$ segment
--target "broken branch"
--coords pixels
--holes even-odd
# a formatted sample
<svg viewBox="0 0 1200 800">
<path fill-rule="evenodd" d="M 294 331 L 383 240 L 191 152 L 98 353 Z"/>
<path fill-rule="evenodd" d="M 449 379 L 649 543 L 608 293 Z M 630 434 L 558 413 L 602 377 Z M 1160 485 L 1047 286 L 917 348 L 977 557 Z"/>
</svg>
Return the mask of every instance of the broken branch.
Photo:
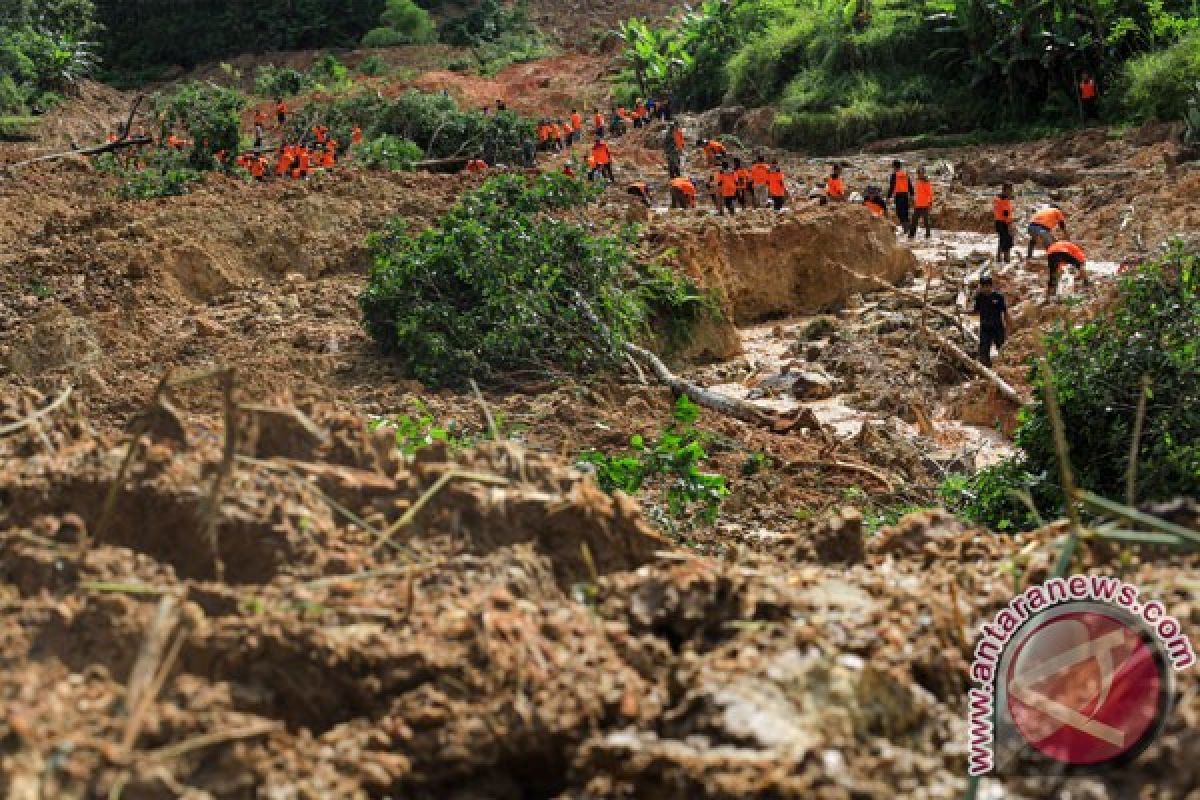
<svg viewBox="0 0 1200 800">
<path fill-rule="evenodd" d="M 926 328 L 919 333 L 943 352 L 948 354 L 962 366 L 972 373 L 989 381 L 1003 397 L 1018 406 L 1022 406 L 1027 402 L 1014 388 L 990 368 L 986 367 L 973 358 L 944 336 Z"/>
</svg>

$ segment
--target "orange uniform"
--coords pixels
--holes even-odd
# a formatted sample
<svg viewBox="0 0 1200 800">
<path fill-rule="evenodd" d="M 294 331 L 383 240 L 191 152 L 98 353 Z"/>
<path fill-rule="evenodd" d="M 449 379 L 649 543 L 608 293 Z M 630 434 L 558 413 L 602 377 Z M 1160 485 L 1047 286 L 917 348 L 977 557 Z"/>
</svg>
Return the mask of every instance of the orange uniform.
<svg viewBox="0 0 1200 800">
<path fill-rule="evenodd" d="M 918 179 L 915 183 L 915 196 L 914 201 L 916 209 L 928 209 L 932 207 L 933 201 L 933 188 L 931 182 L 927 180 Z"/>
<path fill-rule="evenodd" d="M 570 117 L 571 126 L 574 131 L 578 131 L 582 129 L 582 116 L 577 112 L 573 112 Z"/>
<path fill-rule="evenodd" d="M 864 201 L 864 205 L 875 217 L 881 217 L 885 214 L 886 209 L 882 202 L 871 196 Z"/>
<path fill-rule="evenodd" d="M 606 142 L 601 141 L 595 143 L 592 150 L 592 156 L 596 166 L 603 166 L 611 163 L 612 159 L 610 150 Z"/>
<path fill-rule="evenodd" d="M 906 194 L 910 192 L 910 182 L 907 174 L 904 170 L 900 170 L 894 173 L 894 192 L 897 194 Z"/>
<path fill-rule="evenodd" d="M 1031 224 L 1039 225 L 1049 230 L 1053 230 L 1057 227 L 1065 225 L 1065 216 L 1061 210 L 1056 208 L 1051 207 L 1037 212 L 1031 217 Z"/>
<path fill-rule="evenodd" d="M 1080 95 L 1083 100 L 1094 100 L 1097 96 L 1097 87 L 1095 81 L 1090 78 L 1080 83 Z"/>
<path fill-rule="evenodd" d="M 739 190 L 749 190 L 752 185 L 752 178 L 751 169 L 743 167 L 735 171 L 736 172 Z"/>
<path fill-rule="evenodd" d="M 362 143 L 363 139 L 363 133 L 361 127 L 355 126 L 352 131 L 352 142 L 354 145 L 358 145 Z"/>
<path fill-rule="evenodd" d="M 709 140 L 704 146 L 704 150 L 707 162 L 711 164 L 715 162 L 718 156 L 725 154 L 727 151 L 726 147 L 720 142 L 716 140 Z"/>
<path fill-rule="evenodd" d="M 1013 206 L 1011 199 L 998 194 L 993 201 L 993 215 L 996 222 L 1008 223 L 1012 222 Z"/>
<path fill-rule="evenodd" d="M 1046 251 L 1048 256 L 1056 254 L 1062 254 L 1071 258 L 1078 266 L 1082 266 L 1086 264 L 1086 255 L 1082 249 L 1072 242 L 1066 241 L 1058 241 L 1048 247 Z"/>
<path fill-rule="evenodd" d="M 470 174 L 479 174 L 484 172 L 488 169 L 488 165 L 483 159 L 470 159 L 466 166 L 466 172 Z"/>
<path fill-rule="evenodd" d="M 696 197 L 696 188 L 693 182 L 687 178 L 680 177 L 671 180 L 669 185 L 673 188 L 692 198 Z"/>
<path fill-rule="evenodd" d="M 249 171 L 253 177 L 260 179 L 264 177 L 267 166 L 267 162 L 265 158 L 259 157 L 250 157 L 248 165 Z"/>
<path fill-rule="evenodd" d="M 736 172 L 730 171 L 722 171 L 717 173 L 716 177 L 717 183 L 721 197 L 726 199 L 736 197 L 738 189 L 738 177 Z"/>
<path fill-rule="evenodd" d="M 836 200 L 841 200 L 845 198 L 845 186 L 844 182 L 841 178 L 831 177 L 826 181 L 826 194 L 828 198 Z"/>
<path fill-rule="evenodd" d="M 604 117 L 600 112 L 596 112 L 594 116 L 594 125 L 596 129 L 600 129 L 604 127 Z"/>
<path fill-rule="evenodd" d="M 768 178 L 767 183 L 769 195 L 773 198 L 781 198 L 786 196 L 786 185 L 784 176 L 782 171 L 774 170 L 768 171 Z"/>
<path fill-rule="evenodd" d="M 685 138 L 682 129 L 677 127 L 674 131 L 673 136 L 675 146 L 677 151 L 682 154 L 685 148 Z"/>
</svg>

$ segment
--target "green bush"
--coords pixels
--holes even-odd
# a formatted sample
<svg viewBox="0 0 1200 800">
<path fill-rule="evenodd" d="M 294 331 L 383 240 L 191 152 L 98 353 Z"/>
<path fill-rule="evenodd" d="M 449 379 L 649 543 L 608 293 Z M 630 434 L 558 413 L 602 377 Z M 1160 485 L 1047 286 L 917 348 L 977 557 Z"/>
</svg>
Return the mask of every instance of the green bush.
<svg viewBox="0 0 1200 800">
<path fill-rule="evenodd" d="M 1077 484 L 1099 494 L 1117 498 L 1123 497 L 1138 403 L 1144 375 L 1150 388 L 1138 460 L 1137 501 L 1162 500 L 1181 494 L 1194 494 L 1200 483 L 1200 257 L 1176 244 L 1168 256 L 1120 279 L 1118 298 L 1107 314 L 1080 325 L 1056 329 L 1047 335 L 1047 355 L 1062 413 Z M 1027 458 L 1031 471 L 1057 475 L 1057 461 L 1049 415 L 1043 399 L 1029 407 L 1014 438 Z M 1032 384 L 1040 390 L 1049 376 L 1037 366 L 1031 371 Z"/>
<path fill-rule="evenodd" d="M 377 54 L 372 54 L 361 61 L 357 68 L 357 72 L 362 75 L 370 77 L 376 77 L 382 75 L 388 71 L 387 63 L 382 57 Z"/>
<path fill-rule="evenodd" d="M 1126 63 L 1122 101 L 1127 112 L 1138 119 L 1156 119 L 1172 121 L 1183 118 L 1187 111 L 1189 98 L 1195 93 L 1197 82 L 1200 78 L 1200 31 L 1196 31 L 1166 50 L 1143 55 Z"/>
<path fill-rule="evenodd" d="M 255 74 L 255 90 L 258 95 L 269 97 L 292 97 L 310 89 L 316 83 L 308 74 L 289 67 L 279 67 L 269 64 L 258 67 Z"/>
<path fill-rule="evenodd" d="M 597 189 L 587 183 L 553 173 L 534 179 L 505 175 L 490 179 L 478 190 L 464 195 L 457 206 L 432 228 L 412 236 L 398 220 L 368 240 L 375 263 L 360 301 L 366 328 L 387 353 L 394 355 L 404 373 L 433 386 L 460 386 L 472 378 L 490 384 L 524 375 L 585 375 L 623 364 L 621 343 L 644 329 L 649 312 L 637 293 L 641 277 L 630 262 L 632 231 L 604 233 L 549 213 L 577 206 L 595 196 Z M 607 329 L 607 336 L 593 325 L 579 303 L 581 298 Z"/>
<path fill-rule="evenodd" d="M 189 193 L 193 186 L 203 181 L 203 173 L 191 167 L 189 155 L 167 150 L 154 152 L 146 161 L 145 169 L 125 169 L 113 158 L 106 168 L 121 174 L 124 178 L 116 193 L 119 198 L 127 200 L 141 200 L 184 195 Z"/>
<path fill-rule="evenodd" d="M 31 0 L 6 0 L 0 7 L 0 114 L 16 114 L 47 109 L 53 105 L 54 96 L 72 91 L 81 79 L 91 74 L 97 64 L 96 46 L 90 39 L 97 31 L 93 0 L 55 0 L 51 2 L 35 2 Z"/>
<path fill-rule="evenodd" d="M 950 475 L 940 487 L 941 498 L 946 507 L 969 521 L 994 531 L 1012 533 L 1031 530 L 1043 523 L 1043 517 L 1056 514 L 1058 500 L 1055 496 L 1053 484 L 1044 473 L 1031 472 L 1028 464 L 1022 458 L 1013 458 L 982 470 L 970 476 Z"/>
<path fill-rule="evenodd" d="M 597 484 L 606 492 L 621 491 L 629 495 L 636 495 L 649 483 L 657 484 L 663 505 L 672 518 L 711 525 L 717 518 L 721 502 L 729 493 L 725 477 L 719 474 L 706 472 L 700 468 L 709 457 L 704 445 L 712 437 L 694 426 L 699 416 L 699 408 L 686 396 L 680 396 L 676 402 L 672 421 L 654 442 L 646 442 L 642 436 L 636 435 L 630 438 L 630 451 L 618 454 L 609 454 L 596 451 L 585 451 L 578 460 L 594 468 Z"/>
<path fill-rule="evenodd" d="M 190 167 L 199 170 L 215 169 L 218 165 L 213 155 L 219 152 L 236 153 L 240 151 L 241 112 L 247 105 L 246 97 L 236 90 L 209 83 L 195 82 L 183 85 L 172 95 L 155 95 L 153 102 L 157 118 L 161 121 L 161 137 L 165 138 L 172 129 L 184 130 L 194 143 L 188 157 Z"/>
<path fill-rule="evenodd" d="M 388 0 L 380 19 L 382 25 L 369 31 L 363 39 L 362 43 L 364 47 L 389 47 L 403 45 L 433 43 L 438 37 L 431 15 L 411 0 Z"/>
<path fill-rule="evenodd" d="M 364 165 L 372 168 L 396 171 L 411 171 L 415 162 L 421 161 L 424 155 L 420 147 L 409 140 L 385 134 L 367 141 L 356 152 L 356 158 Z"/>
</svg>

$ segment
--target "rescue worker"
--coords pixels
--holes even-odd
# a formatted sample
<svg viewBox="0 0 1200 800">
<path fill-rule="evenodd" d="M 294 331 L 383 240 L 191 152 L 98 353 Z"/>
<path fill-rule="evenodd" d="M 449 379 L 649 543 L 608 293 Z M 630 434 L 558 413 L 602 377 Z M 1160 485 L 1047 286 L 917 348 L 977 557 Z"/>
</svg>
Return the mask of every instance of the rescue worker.
<svg viewBox="0 0 1200 800">
<path fill-rule="evenodd" d="M 892 165 L 893 169 L 889 182 L 889 188 L 886 196 L 888 200 L 893 200 L 897 217 L 901 224 L 902 229 L 907 230 L 909 226 L 909 213 L 912 187 L 909 177 L 900 160 L 894 160 Z"/>
<path fill-rule="evenodd" d="M 572 133 L 567 144 L 572 145 L 579 141 L 582 134 L 582 117 L 576 109 L 572 109 L 570 116 L 570 121 Z"/>
<path fill-rule="evenodd" d="M 328 139 L 322 152 L 320 162 L 320 166 L 324 169 L 330 169 L 334 168 L 336 163 L 337 141 L 333 139 Z"/>
<path fill-rule="evenodd" d="M 984 275 L 980 282 L 980 290 L 976 295 L 972 313 L 980 317 L 979 349 L 978 354 L 979 360 L 984 366 L 991 367 L 991 352 L 993 345 L 998 353 L 1004 344 L 1012 324 L 1004 295 L 994 290 L 993 281 L 990 275 Z"/>
<path fill-rule="evenodd" d="M 767 181 L 768 194 L 775 211 L 779 211 L 783 210 L 787 197 L 787 191 L 785 177 L 777 160 L 773 160 L 768 173 L 768 183 Z"/>
<path fill-rule="evenodd" d="M 1047 248 L 1053 244 L 1055 240 L 1054 230 L 1061 229 L 1064 236 L 1069 237 L 1065 215 L 1057 206 L 1051 205 L 1034 213 L 1031 219 L 1027 229 L 1030 238 L 1028 243 L 1027 258 L 1032 258 L 1036 246 L 1040 245 Z"/>
<path fill-rule="evenodd" d="M 255 150 L 262 149 L 265 135 L 265 130 L 262 123 L 256 122 L 254 128 L 254 142 L 253 146 Z"/>
<path fill-rule="evenodd" d="M 635 103 L 633 114 L 633 127 L 637 129 L 642 128 L 645 123 L 646 117 L 646 108 L 643 99 L 638 98 Z"/>
<path fill-rule="evenodd" d="M 846 193 L 845 184 L 841 176 L 841 166 L 835 163 L 831 169 L 831 173 L 825 184 L 825 195 L 829 201 L 838 202 L 844 202 L 846 199 Z"/>
<path fill-rule="evenodd" d="M 287 106 L 282 99 L 277 97 L 275 100 L 275 107 L 277 122 L 277 127 L 281 128 L 284 127 L 287 118 L 288 110 Z"/>
<path fill-rule="evenodd" d="M 266 158 L 260 155 L 255 156 L 251 156 L 249 162 L 249 170 L 253 178 L 259 182 L 264 182 L 266 174 L 269 164 Z"/>
<path fill-rule="evenodd" d="M 737 176 L 737 185 L 738 189 L 737 196 L 739 204 L 743 210 L 751 206 L 751 196 L 752 190 L 751 173 L 749 168 L 744 166 L 740 158 L 734 158 L 734 170 Z"/>
<path fill-rule="evenodd" d="M 716 179 L 721 201 L 720 213 L 728 212 L 731 216 L 735 214 L 738 194 L 738 174 L 734 167 L 729 162 L 725 162 L 721 169 L 717 174 Z"/>
<path fill-rule="evenodd" d="M 999 194 L 993 198 L 993 214 L 998 240 L 996 257 L 997 263 L 1009 263 L 1014 242 L 1012 227 L 1013 223 L 1013 211 L 1012 194 L 1013 188 L 1011 183 L 1004 183 Z"/>
<path fill-rule="evenodd" d="M 713 167 L 723 158 L 727 155 L 727 148 L 719 140 L 714 139 L 710 140 L 701 140 L 696 144 L 703 149 L 705 156 L 705 165 L 709 167 Z"/>
<path fill-rule="evenodd" d="M 873 186 L 868 186 L 865 191 L 865 196 L 862 204 L 875 216 L 883 218 L 886 215 L 887 207 L 880 188 Z"/>
<path fill-rule="evenodd" d="M 911 224 L 908 231 L 908 238 L 911 240 L 915 238 L 919 223 L 922 219 L 925 224 L 926 239 L 931 239 L 930 217 L 933 200 L 933 189 L 932 184 L 929 180 L 924 167 L 919 167 L 913 190 L 914 209 L 911 220 Z"/>
<path fill-rule="evenodd" d="M 607 143 L 602 136 L 598 135 L 592 149 L 592 153 L 595 163 L 594 171 L 599 173 L 604 176 L 609 183 L 615 183 L 615 177 L 613 172 L 611 151 Z"/>
<path fill-rule="evenodd" d="M 485 162 L 479 155 L 469 160 L 465 167 L 465 172 L 468 174 L 481 174 L 487 171 L 489 167 L 486 161 Z"/>
<path fill-rule="evenodd" d="M 281 145 L 275 170 L 276 176 L 282 178 L 288 174 L 291 168 L 292 158 L 292 146 L 286 145 Z"/>
<path fill-rule="evenodd" d="M 663 135 L 663 149 L 668 169 L 669 179 L 679 178 L 682 174 L 682 158 L 683 148 L 679 145 L 684 136 L 678 125 L 674 125 Z"/>
<path fill-rule="evenodd" d="M 751 191 L 756 208 L 766 208 L 769 203 L 768 183 L 769 165 L 760 151 L 755 154 L 754 161 L 750 169 L 751 173 Z"/>
<path fill-rule="evenodd" d="M 356 125 L 352 128 L 351 140 L 353 145 L 357 146 L 362 144 L 363 140 L 363 132 L 360 126 Z"/>
<path fill-rule="evenodd" d="M 631 183 L 626 189 L 627 193 L 639 198 L 647 208 L 651 208 L 650 190 L 648 184 L 642 181 Z"/>
<path fill-rule="evenodd" d="M 595 108 L 593 114 L 594 134 L 599 137 L 603 137 L 605 133 L 605 122 L 604 117 L 598 108 Z"/>
<path fill-rule="evenodd" d="M 1048 297 L 1056 295 L 1061 271 L 1064 265 L 1074 268 L 1081 284 L 1088 285 L 1088 280 L 1084 268 L 1086 264 L 1086 255 L 1082 249 L 1072 242 L 1065 240 L 1060 240 L 1050 245 L 1047 249 L 1048 279 Z"/>
<path fill-rule="evenodd" d="M 1098 102 L 1098 88 L 1095 80 L 1089 72 L 1083 72 L 1079 86 L 1079 94 L 1085 121 L 1099 119 Z"/>
<path fill-rule="evenodd" d="M 696 209 L 696 199 L 697 191 L 694 182 L 690 178 L 679 176 L 670 181 L 671 209 Z"/>
</svg>

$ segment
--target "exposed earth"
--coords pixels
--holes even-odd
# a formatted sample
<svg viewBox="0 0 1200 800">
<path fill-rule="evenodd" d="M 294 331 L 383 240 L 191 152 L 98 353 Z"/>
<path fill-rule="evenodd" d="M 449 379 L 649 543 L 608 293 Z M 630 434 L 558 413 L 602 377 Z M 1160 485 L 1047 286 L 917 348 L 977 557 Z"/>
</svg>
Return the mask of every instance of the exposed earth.
<svg viewBox="0 0 1200 800">
<path fill-rule="evenodd" d="M 1091 288 L 1067 280 L 1060 301 L 1046 304 L 1042 258 L 993 270 L 1015 313 L 1017 332 L 995 363 L 999 376 L 1028 396 L 1025 362 L 1045 327 L 1101 313 L 1119 266 L 1151 256 L 1170 236 L 1200 231 L 1200 168 L 1174 164 L 1171 130 L 1093 130 L 1017 145 L 906 152 L 903 147 L 842 157 L 849 185 L 884 184 L 892 157 L 932 166 L 938 195 L 934 237 L 910 242 L 859 206 L 823 207 L 803 199 L 830 163 L 780 151 L 797 206 L 784 213 L 645 210 L 612 188 L 596 213 L 644 222 L 639 246 L 714 291 L 724 316 L 705 325 L 671 365 L 688 379 L 791 418 L 783 432 L 703 412 L 715 469 L 730 478 L 732 492 L 713 526 L 659 526 L 656 486 L 636 498 L 604 494 L 575 462 L 583 449 L 620 450 L 633 435 L 654 436 L 671 416 L 671 392 L 636 376 L 459 393 L 429 390 L 397 373 L 361 329 L 357 300 L 369 266 L 364 237 L 394 215 L 427 225 L 479 178 L 341 168 L 305 183 L 256 185 L 216 176 L 187 196 L 139 202 L 114 199 L 115 180 L 78 157 L 0 174 L 0 599 L 0 794 L 9 798 L 445 798 L 449 800 L 961 797 L 966 789 L 966 684 L 977 628 L 1012 596 L 1015 574 L 1030 583 L 1051 570 L 1063 525 L 1016 537 L 970 529 L 935 505 L 945 475 L 971 471 L 1005 454 L 1018 408 L 925 336 L 926 328 L 970 351 L 971 320 L 959 312 L 993 253 L 989 199 L 999 181 L 1016 181 L 1022 222 L 1037 200 L 1055 199 L 1094 262 Z M 1193 798 L 1200 796 L 1200 686 L 1195 671 L 1179 675 L 1175 710 L 1161 738 L 1132 767 L 1105 777 L 984 780 L 980 798 Z M 446 89 L 470 105 L 502 98 L 526 111 L 596 103 L 605 56 L 570 54 L 481 78 L 430 69 L 378 89 Z M 103 136 L 133 97 L 95 84 L 43 121 L 40 141 L 0 146 L 0 165 Z M 1125 563 L 1123 577 L 1160 598 L 1195 641 L 1200 629 L 1196 560 L 1148 554 Z M 412 412 L 418 403 L 481 443 L 463 450 L 434 445 L 405 458 L 373 419 Z M 657 126 L 614 143 L 619 182 L 644 177 L 662 186 Z M 691 138 L 742 124 L 737 114 L 683 119 Z M 1114 552 L 1085 545 L 1082 566 L 1113 572 Z M 923 508 L 895 522 L 882 509 Z"/>
</svg>

